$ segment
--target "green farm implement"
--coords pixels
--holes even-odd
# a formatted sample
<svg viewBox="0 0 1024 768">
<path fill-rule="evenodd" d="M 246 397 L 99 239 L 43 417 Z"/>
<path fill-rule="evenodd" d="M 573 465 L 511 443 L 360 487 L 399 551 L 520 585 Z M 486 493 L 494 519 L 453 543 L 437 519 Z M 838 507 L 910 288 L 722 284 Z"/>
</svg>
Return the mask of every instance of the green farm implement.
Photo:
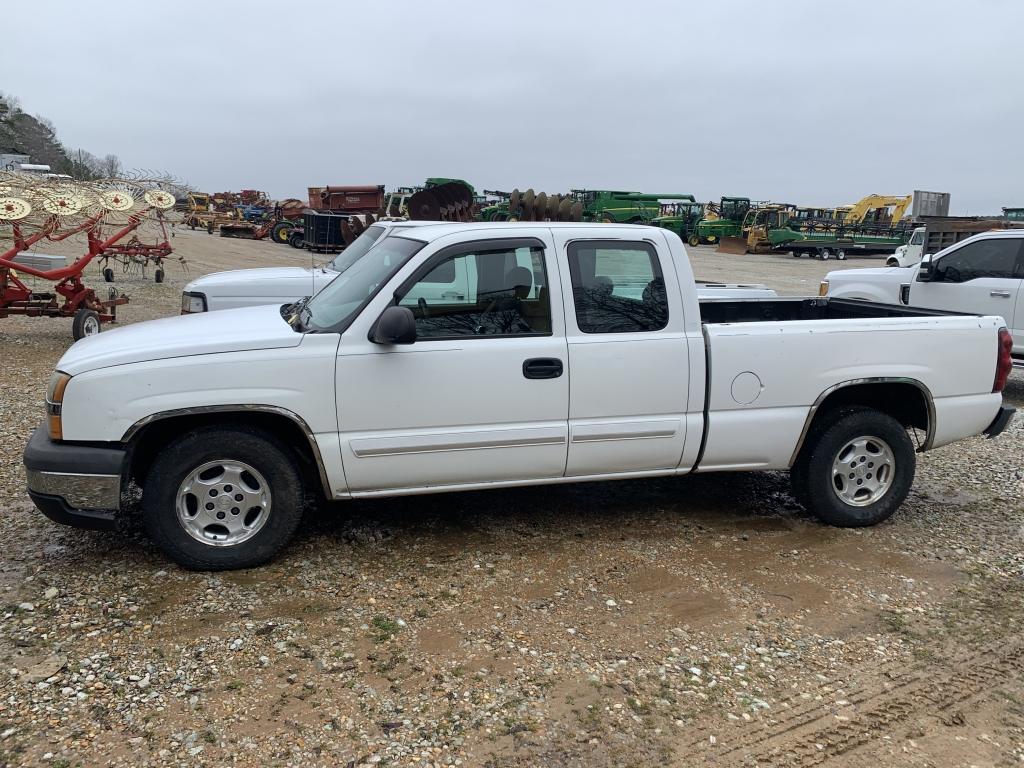
<svg viewBox="0 0 1024 768">
<path fill-rule="evenodd" d="M 661 205 L 661 215 L 648 222 L 652 225 L 668 229 L 674 232 L 685 242 L 696 245 L 696 230 L 699 223 L 703 218 L 705 210 L 704 204 L 698 202 L 682 201 L 683 202 L 666 203 Z"/>
<path fill-rule="evenodd" d="M 747 213 L 752 207 L 756 207 L 749 198 L 723 196 L 718 204 L 709 203 L 707 207 L 707 216 L 699 222 L 688 241 L 691 246 L 695 246 L 699 244 L 713 244 L 720 241 L 726 237 L 740 237 L 742 233 L 742 224 Z"/>
<path fill-rule="evenodd" d="M 834 256 L 842 261 L 852 252 L 863 253 L 893 253 L 900 246 L 907 242 L 912 232 L 909 222 L 892 225 L 855 224 L 848 226 L 828 221 L 818 229 L 812 220 L 806 220 L 801 226 L 788 223 L 784 226 L 771 229 L 767 231 L 767 244 L 771 251 L 787 251 L 794 257 L 808 255 L 826 260 Z"/>
<path fill-rule="evenodd" d="M 599 190 L 571 190 L 570 195 L 582 205 L 582 220 L 610 223 L 648 223 L 661 215 L 662 201 L 679 201 L 696 202 L 693 195 L 676 193 L 660 194 Z"/>
</svg>

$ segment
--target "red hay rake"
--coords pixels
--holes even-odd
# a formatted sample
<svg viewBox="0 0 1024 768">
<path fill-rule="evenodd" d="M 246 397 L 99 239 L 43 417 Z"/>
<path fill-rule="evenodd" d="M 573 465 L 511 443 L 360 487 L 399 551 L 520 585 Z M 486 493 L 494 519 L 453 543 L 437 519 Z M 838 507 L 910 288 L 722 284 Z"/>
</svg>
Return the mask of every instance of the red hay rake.
<svg viewBox="0 0 1024 768">
<path fill-rule="evenodd" d="M 158 182 L 130 181 L 75 182 L 10 174 L 0 177 L 0 224 L 10 224 L 14 244 L 0 252 L 0 318 L 16 315 L 35 317 L 72 317 L 74 339 L 98 333 L 102 323 L 115 322 L 117 307 L 128 303 L 128 297 L 110 289 L 107 299 L 101 300 L 93 289 L 83 284 L 82 275 L 89 263 L 98 258 L 117 258 L 128 243 L 119 246 L 120 242 L 150 221 L 157 220 L 166 236 L 163 213 L 174 206 L 174 195 L 159 186 Z M 59 242 L 84 233 L 88 250 L 70 265 L 53 269 L 43 269 L 14 260 L 41 241 Z M 25 275 L 53 283 L 51 290 L 35 290 L 21 279 Z M 165 237 L 164 243 L 157 246 L 161 259 L 171 251 Z M 104 228 L 114 231 L 104 236 Z"/>
<path fill-rule="evenodd" d="M 154 281 L 161 284 L 165 278 L 164 262 L 173 252 L 169 239 L 165 218 L 162 211 L 157 211 L 157 219 L 161 235 L 157 242 L 150 244 L 142 242 L 135 233 L 125 242 L 113 243 L 98 256 L 100 269 L 105 281 L 109 283 L 114 281 L 115 275 L 110 263 L 112 261 L 121 265 L 122 271 L 128 277 L 140 276 L 146 278 L 146 267 L 151 264 L 155 267 Z M 187 275 L 188 267 L 184 258 L 178 257 L 178 261 Z"/>
</svg>

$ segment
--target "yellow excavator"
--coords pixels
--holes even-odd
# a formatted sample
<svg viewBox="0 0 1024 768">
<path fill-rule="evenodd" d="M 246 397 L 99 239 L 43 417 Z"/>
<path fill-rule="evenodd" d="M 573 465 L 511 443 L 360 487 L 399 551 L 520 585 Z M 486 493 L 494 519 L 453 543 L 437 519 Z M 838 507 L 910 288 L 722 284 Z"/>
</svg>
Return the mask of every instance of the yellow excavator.
<svg viewBox="0 0 1024 768">
<path fill-rule="evenodd" d="M 901 220 L 912 200 L 912 195 L 900 196 L 890 196 L 871 194 L 866 196 L 852 206 L 843 219 L 844 226 L 862 223 L 870 212 L 882 209 L 893 209 L 888 223 L 894 226 Z"/>
</svg>

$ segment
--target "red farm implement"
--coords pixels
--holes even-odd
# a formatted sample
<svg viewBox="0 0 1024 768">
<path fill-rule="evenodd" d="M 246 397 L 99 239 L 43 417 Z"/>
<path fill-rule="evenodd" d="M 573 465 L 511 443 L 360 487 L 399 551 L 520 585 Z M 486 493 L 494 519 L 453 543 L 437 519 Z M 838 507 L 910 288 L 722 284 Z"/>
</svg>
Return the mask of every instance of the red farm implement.
<svg viewBox="0 0 1024 768">
<path fill-rule="evenodd" d="M 114 262 L 120 265 L 123 273 L 128 277 L 139 276 L 145 278 L 147 266 L 151 265 L 155 268 L 154 279 L 156 283 L 162 283 L 165 277 L 164 262 L 174 252 L 170 244 L 165 220 L 161 214 L 157 218 L 161 235 L 156 243 L 145 243 L 140 240 L 137 234 L 133 234 L 127 241 L 113 243 L 97 256 L 101 272 L 106 282 L 114 282 L 115 274 L 109 262 Z M 183 258 L 177 258 L 187 275 L 187 264 Z"/>
<path fill-rule="evenodd" d="M 127 303 L 129 298 L 112 290 L 104 300 L 83 282 L 83 273 L 89 263 L 98 258 L 115 258 L 120 243 L 154 217 L 163 224 L 163 212 L 173 206 L 174 196 L 164 190 L 139 188 L 137 193 L 109 185 L 62 182 L 58 185 L 8 176 L 0 178 L 0 224 L 10 225 L 14 244 L 0 252 L 0 318 L 16 315 L 35 317 L 73 317 L 73 334 L 76 340 L 99 332 L 101 323 L 116 321 L 117 307 Z M 42 241 L 59 242 L 77 235 L 86 237 L 87 251 L 70 265 L 46 270 L 16 259 Z M 41 281 L 50 283 L 47 289 L 38 289 L 35 284 Z M 25 282 L 28 277 L 34 278 L 32 287 Z"/>
</svg>

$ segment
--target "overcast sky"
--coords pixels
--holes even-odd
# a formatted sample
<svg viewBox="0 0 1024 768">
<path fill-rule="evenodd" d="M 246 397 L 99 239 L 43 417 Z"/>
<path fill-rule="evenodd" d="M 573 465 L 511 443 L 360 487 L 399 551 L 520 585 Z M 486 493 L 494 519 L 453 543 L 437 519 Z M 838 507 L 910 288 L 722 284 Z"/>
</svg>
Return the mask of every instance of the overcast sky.
<svg viewBox="0 0 1024 768">
<path fill-rule="evenodd" d="M 953 213 L 997 212 L 1004 205 L 1024 205 L 1024 3 L 973 0 L 904 2 L 629 2 L 625 0 L 320 2 L 68 2 L 33 0 L 31 16 L 0 44 L 0 90 L 20 97 L 24 110 L 51 118 L 66 146 L 119 155 L 126 166 L 165 170 L 208 192 L 257 187 L 274 197 L 305 196 L 305 187 L 332 184 L 415 185 L 428 176 L 461 177 L 481 189 L 533 188 L 550 192 L 587 188 L 690 193 L 704 201 L 726 194 L 812 205 L 849 203 L 868 193 L 905 194 L 917 189 L 951 192 Z"/>
</svg>

